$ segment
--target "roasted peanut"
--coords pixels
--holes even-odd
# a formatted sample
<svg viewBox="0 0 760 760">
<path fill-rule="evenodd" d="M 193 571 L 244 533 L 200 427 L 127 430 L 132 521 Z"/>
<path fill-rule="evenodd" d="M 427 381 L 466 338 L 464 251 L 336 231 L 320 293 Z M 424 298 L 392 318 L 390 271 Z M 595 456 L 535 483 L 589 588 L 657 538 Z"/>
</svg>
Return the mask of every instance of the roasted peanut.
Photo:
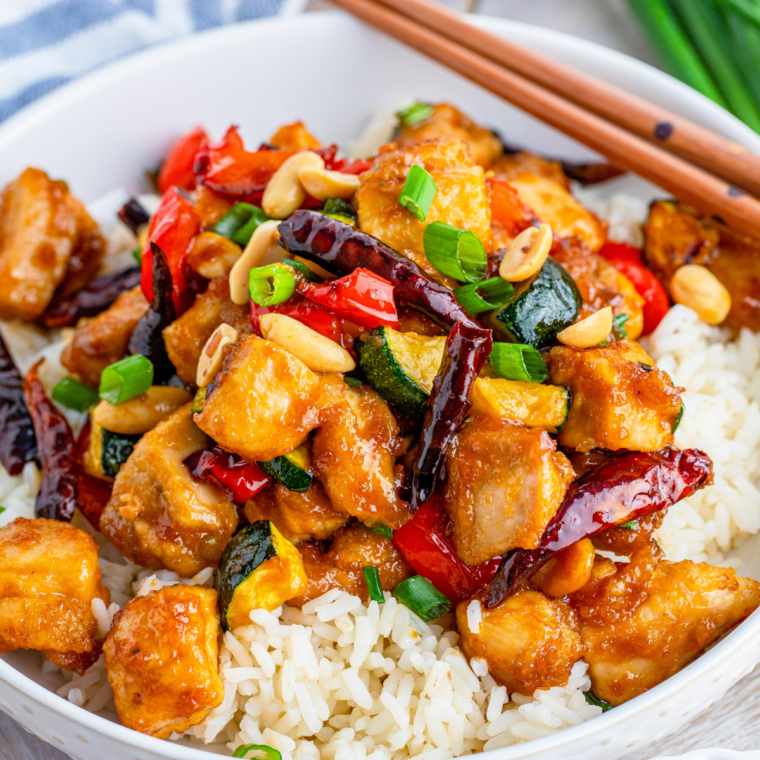
<svg viewBox="0 0 760 760">
<path fill-rule="evenodd" d="M 267 185 L 262 198 L 262 207 L 266 214 L 275 219 L 283 219 L 288 217 L 297 210 L 306 198 L 306 191 L 299 179 L 299 171 L 305 167 L 310 167 L 324 169 L 324 161 L 320 156 L 312 151 L 303 151 L 295 154 L 286 160 L 274 174 Z"/>
<path fill-rule="evenodd" d="M 263 336 L 284 348 L 298 358 L 311 370 L 322 372 L 350 372 L 357 366 L 350 354 L 341 346 L 294 319 L 280 314 L 271 313 L 260 316 L 260 327 Z"/>
<path fill-rule="evenodd" d="M 590 579 L 594 565 L 595 551 L 592 541 L 586 538 L 570 546 L 553 558 L 535 574 L 534 581 L 539 590 L 551 597 L 560 598 L 576 591 L 584 586 Z"/>
<path fill-rule="evenodd" d="M 309 166 L 305 166 L 298 171 L 298 179 L 308 194 L 317 199 L 323 201 L 330 197 L 348 200 L 353 196 L 360 186 L 359 176 Z"/>
<path fill-rule="evenodd" d="M 250 301 L 249 288 L 249 274 L 251 269 L 280 261 L 286 256 L 286 251 L 276 243 L 279 237 L 277 229 L 278 221 L 270 220 L 257 227 L 241 256 L 232 268 L 229 275 L 230 297 L 234 304 L 245 305 Z"/>
<path fill-rule="evenodd" d="M 192 395 L 182 388 L 167 386 L 151 386 L 146 392 L 118 405 L 112 405 L 105 401 L 100 401 L 91 414 L 92 422 L 113 433 L 121 435 L 139 435 L 151 430 L 166 417 L 188 402 L 192 400 Z"/>
<path fill-rule="evenodd" d="M 200 389 L 209 385 L 221 369 L 223 362 L 223 349 L 228 345 L 236 343 L 240 337 L 238 331 L 230 325 L 223 323 L 214 330 L 201 351 L 197 368 L 196 383 Z"/>
<path fill-rule="evenodd" d="M 600 310 L 563 330 L 557 335 L 557 339 L 565 345 L 576 348 L 589 348 L 597 345 L 606 339 L 612 330 L 613 322 L 613 315 L 611 307 L 605 307 Z"/>
<path fill-rule="evenodd" d="M 693 309 L 703 321 L 711 325 L 717 325 L 724 321 L 730 311 L 732 303 L 731 296 L 728 290 L 709 270 L 702 266 L 690 264 L 678 268 L 670 281 L 670 289 L 672 297 L 675 302 Z"/>
<path fill-rule="evenodd" d="M 499 266 L 499 275 L 504 279 L 510 282 L 519 282 L 525 280 L 534 275 L 539 271 L 545 262 L 551 248 L 553 237 L 551 226 L 543 224 L 538 228 L 530 227 L 522 231 L 511 243 Z"/>
<path fill-rule="evenodd" d="M 194 271 L 209 279 L 227 276 L 236 262 L 241 257 L 242 251 L 240 246 L 228 238 L 213 232 L 204 232 L 196 237 L 187 258 L 187 265 Z"/>
</svg>

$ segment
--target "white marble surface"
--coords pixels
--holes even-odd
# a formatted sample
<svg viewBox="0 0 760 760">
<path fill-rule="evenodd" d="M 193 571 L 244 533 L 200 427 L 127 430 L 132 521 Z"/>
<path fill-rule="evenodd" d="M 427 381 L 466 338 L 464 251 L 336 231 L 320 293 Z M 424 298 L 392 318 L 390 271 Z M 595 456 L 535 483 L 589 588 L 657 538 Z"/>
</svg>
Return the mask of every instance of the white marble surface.
<svg viewBox="0 0 760 760">
<path fill-rule="evenodd" d="M 514 19 L 565 32 L 618 50 L 656 65 L 656 61 L 637 27 L 631 22 L 622 0 L 446 0 L 446 4 L 454 8 L 476 7 L 477 12 Z M 760 750 L 760 672 L 749 676 L 735 686 L 723 700 L 695 719 L 678 733 L 632 756 L 629 760 L 651 760 L 662 755 L 676 755 L 695 749 L 711 747 L 739 750 Z M 67 760 L 61 751 L 27 734 L 4 714 L 0 713 L 0 760 Z M 309 8 L 318 9 L 321 0 L 313 0 Z"/>
</svg>

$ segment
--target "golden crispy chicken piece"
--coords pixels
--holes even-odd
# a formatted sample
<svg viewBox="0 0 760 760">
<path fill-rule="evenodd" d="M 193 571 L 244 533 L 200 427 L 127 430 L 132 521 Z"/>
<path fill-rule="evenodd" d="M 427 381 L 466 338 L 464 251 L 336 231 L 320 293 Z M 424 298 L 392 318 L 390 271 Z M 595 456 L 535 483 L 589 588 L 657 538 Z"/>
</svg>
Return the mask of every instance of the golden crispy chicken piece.
<svg viewBox="0 0 760 760">
<path fill-rule="evenodd" d="M 206 398 L 203 412 L 194 416 L 198 426 L 224 448 L 241 456 L 248 461 L 268 461 L 292 451 L 304 442 L 309 432 L 319 425 L 323 411 L 337 400 L 345 386 L 340 375 L 315 373 L 293 354 L 275 343 L 250 335 L 235 345 L 227 356 L 224 367 Z"/>
<path fill-rule="evenodd" d="M 131 600 L 122 612 L 117 613 L 104 647 L 107 675 L 114 692 L 115 705 L 121 722 L 125 727 L 166 740 L 173 732 L 181 733 L 203 721 L 209 712 L 221 704 L 224 696 L 224 687 L 218 672 L 218 637 L 221 632 L 217 604 L 217 594 L 214 590 L 196 586 L 173 585 Z"/>
<path fill-rule="evenodd" d="M 335 587 L 362 598 L 366 603 L 369 599 L 367 586 L 363 571 L 363 567 L 374 566 L 378 568 L 382 589 L 391 591 L 401 582 L 414 574 L 404 561 L 390 539 L 384 537 L 356 522 L 341 529 L 335 534 L 333 542 L 328 551 L 324 552 L 316 544 L 309 542 L 299 546 L 308 580 L 308 586 L 302 595 L 290 600 L 287 604 L 300 607 Z"/>
<path fill-rule="evenodd" d="M 587 248 L 579 238 L 575 237 L 562 241 L 560 245 L 555 245 L 552 255 L 556 261 L 562 265 L 575 282 L 581 295 L 583 303 L 579 317 L 584 318 L 607 306 L 611 307 L 615 317 L 625 314 L 629 317 L 625 324 L 628 339 L 634 340 L 641 335 L 643 328 L 643 311 L 644 299 L 638 294 L 630 280 L 615 267 Z"/>
<path fill-rule="evenodd" d="M 210 446 L 212 442 L 192 421 L 191 404 L 187 404 L 166 418 L 138 441 L 131 456 L 121 468 L 115 480 L 113 492 L 100 520 L 100 529 L 114 544 L 121 553 L 144 567 L 169 569 L 184 577 L 191 577 L 205 567 L 215 567 L 238 524 L 237 510 L 220 486 L 196 482 L 182 462 L 190 454 Z"/>
<path fill-rule="evenodd" d="M 480 127 L 468 117 L 456 108 L 448 103 L 434 105 L 432 114 L 427 118 L 417 122 L 410 126 L 402 126 L 396 139 L 399 147 L 404 148 L 430 140 L 440 138 L 458 139 L 466 144 L 475 163 L 487 168 L 503 153 L 503 147 L 498 137 L 490 130 Z"/>
<path fill-rule="evenodd" d="M 139 320 L 147 310 L 148 306 L 140 288 L 137 287 L 120 295 L 110 307 L 77 329 L 71 341 L 62 351 L 61 364 L 88 386 L 98 388 L 103 369 L 126 356 L 130 338 Z"/>
<path fill-rule="evenodd" d="M 530 696 L 535 690 L 567 685 L 573 664 L 585 654 L 577 617 L 566 603 L 558 599 L 550 599 L 536 590 L 526 590 L 508 598 L 503 604 L 491 611 L 481 606 L 482 620 L 478 631 L 470 630 L 467 612 L 470 600 L 461 601 L 456 607 L 456 618 L 461 637 L 460 645 L 467 658 L 478 657 L 486 659 L 490 675 L 497 681 L 506 686 L 509 693 L 516 692 Z"/>
<path fill-rule="evenodd" d="M 250 334 L 252 331 L 248 306 L 235 305 L 230 299 L 228 277 L 221 277 L 211 281 L 206 291 L 196 297 L 194 305 L 162 332 L 168 355 L 180 378 L 185 382 L 191 384 L 195 383 L 198 363 L 202 349 L 214 330 L 222 324 L 227 323 L 237 330 L 240 335 Z"/>
<path fill-rule="evenodd" d="M 492 165 L 495 179 L 508 181 L 516 190 L 521 201 L 533 210 L 540 220 L 550 225 L 555 233 L 562 237 L 578 236 L 592 251 L 598 251 L 606 240 L 606 225 L 595 215 L 586 209 L 571 195 L 567 179 L 555 173 L 562 170 L 555 163 L 546 161 L 530 154 L 519 153 L 512 156 L 503 156 Z"/>
<path fill-rule="evenodd" d="M 106 606 L 110 603 L 110 591 L 102 584 L 96 543 L 87 533 L 67 523 L 45 519 L 30 520 L 19 518 L 0 530 L 0 654 L 19 649 L 43 650 L 47 659 L 64 669 L 83 673 L 99 658 L 102 641 L 92 609 L 93 599 L 101 599 Z"/>
<path fill-rule="evenodd" d="M 270 145 L 281 150 L 286 150 L 295 151 L 308 149 L 309 150 L 317 149 L 321 147 L 321 143 L 306 127 L 301 120 L 293 123 L 280 127 L 268 141 Z"/>
<path fill-rule="evenodd" d="M 314 473 L 320 480 L 334 508 L 351 515 L 370 525 L 379 523 L 397 529 L 410 518 L 407 506 L 397 497 L 396 486 L 397 473 L 394 454 L 398 426 L 387 404 L 375 391 L 368 387 L 352 388 L 343 384 L 341 400 L 323 414 L 323 421 L 313 438 L 312 451 Z"/>
<path fill-rule="evenodd" d="M 104 242 L 95 223 L 81 204 L 69 192 L 64 182 L 51 180 L 41 169 L 28 168 L 5 188 L 0 199 L 0 318 L 33 320 L 41 316 L 51 301 L 56 290 L 69 277 L 62 291 L 66 294 L 82 286 L 96 273 L 105 250 Z"/>
<path fill-rule="evenodd" d="M 331 503 L 320 482 L 316 478 L 306 492 L 302 493 L 290 490 L 280 483 L 274 484 L 256 495 L 245 504 L 244 513 L 250 524 L 262 520 L 271 520 L 284 537 L 296 545 L 311 539 L 326 540 L 350 520 L 350 515 L 336 510 Z"/>
<path fill-rule="evenodd" d="M 574 473 L 567 458 L 556 450 L 556 443 L 545 430 L 538 428 L 528 429 L 498 418 L 477 415 L 472 421 L 457 433 L 446 454 L 446 479 L 444 494 L 447 508 L 453 519 L 453 536 L 459 558 L 473 567 L 514 548 L 536 549 L 546 526 L 558 509 Z"/>
<path fill-rule="evenodd" d="M 658 451 L 673 441 L 673 428 L 682 408 L 681 389 L 673 385 L 668 375 L 659 369 L 639 344 L 632 341 L 618 341 L 607 346 L 583 350 L 564 346 L 553 347 L 550 352 L 550 379 L 552 383 L 566 386 L 571 392 L 571 403 L 567 421 L 557 437 L 561 446 L 583 452 L 598 448 L 613 450 Z"/>
<path fill-rule="evenodd" d="M 590 582 L 570 598 L 570 603 L 578 614 L 594 693 L 612 705 L 619 705 L 657 685 L 682 669 L 728 630 L 752 613 L 760 604 L 760 584 L 754 580 L 739 577 L 734 570 L 685 561 L 676 563 L 664 560 L 655 543 L 646 543 L 634 553 L 630 563 L 616 565 L 609 560 L 598 558 Z"/>
<path fill-rule="evenodd" d="M 396 150 L 393 143 L 382 150 L 369 171 L 361 175 L 361 185 L 355 196 L 361 229 L 380 239 L 395 250 L 409 257 L 430 274 L 440 277 L 440 273 L 424 257 L 423 235 L 425 227 L 433 221 L 439 221 L 474 232 L 488 248 L 490 240 L 491 212 L 483 168 L 473 161 L 465 144 L 459 140 L 440 139 Z M 398 203 L 410 166 L 418 164 L 428 171 L 436 182 L 437 192 L 424 222 L 419 221 Z"/>
</svg>

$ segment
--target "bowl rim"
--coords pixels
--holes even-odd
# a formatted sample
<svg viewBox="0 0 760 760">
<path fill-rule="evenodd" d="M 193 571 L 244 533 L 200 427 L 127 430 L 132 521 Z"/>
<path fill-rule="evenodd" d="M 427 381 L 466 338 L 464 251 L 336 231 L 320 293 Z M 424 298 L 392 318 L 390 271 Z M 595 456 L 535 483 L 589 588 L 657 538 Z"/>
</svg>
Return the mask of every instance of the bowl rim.
<svg viewBox="0 0 760 760">
<path fill-rule="evenodd" d="M 123 77 L 130 77 L 189 51 L 199 53 L 229 41 L 245 40 L 253 28 L 272 28 L 273 32 L 294 26 L 347 24 L 367 28 L 339 11 L 297 16 L 270 17 L 211 30 L 168 41 L 108 63 L 44 96 L 15 114 L 0 126 L 0 156 L 24 130 L 53 116 L 57 109 L 71 100 L 85 98 Z M 603 728 L 608 732 L 617 724 L 672 699 L 690 684 L 704 678 L 708 671 L 721 672 L 720 665 L 739 649 L 756 644 L 760 636 L 760 608 L 738 626 L 725 638 L 678 673 L 644 694 L 598 717 L 548 736 L 508 747 L 481 752 L 478 756 L 488 760 L 508 760 L 539 755 L 586 738 Z M 627 70 L 649 81 L 654 86 L 676 92 L 702 112 L 708 112 L 721 125 L 718 131 L 760 154 L 760 136 L 719 106 L 669 75 L 643 62 L 599 44 L 557 31 L 496 17 L 474 16 L 472 22 L 501 34 L 529 39 L 538 35 L 550 40 L 557 50 L 591 56 L 618 69 Z M 135 749 L 140 749 L 171 760 L 210 760 L 220 754 L 142 734 L 75 705 L 39 684 L 0 658 L 0 679 L 40 705 L 84 728 Z"/>
</svg>

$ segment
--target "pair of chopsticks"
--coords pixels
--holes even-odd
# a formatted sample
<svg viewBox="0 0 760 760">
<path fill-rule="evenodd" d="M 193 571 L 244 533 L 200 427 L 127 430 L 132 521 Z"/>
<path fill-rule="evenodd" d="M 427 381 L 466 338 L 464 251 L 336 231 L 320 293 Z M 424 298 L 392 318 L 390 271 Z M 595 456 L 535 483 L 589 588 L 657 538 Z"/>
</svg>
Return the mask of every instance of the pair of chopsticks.
<svg viewBox="0 0 760 760">
<path fill-rule="evenodd" d="M 476 27 L 457 14 L 423 0 L 332 0 L 335 4 L 382 31 L 457 72 L 606 157 L 615 165 L 628 169 L 691 204 L 746 233 L 760 236 L 760 202 L 751 195 L 760 196 L 760 158 L 737 144 L 687 120 L 591 76 Z"/>
</svg>

